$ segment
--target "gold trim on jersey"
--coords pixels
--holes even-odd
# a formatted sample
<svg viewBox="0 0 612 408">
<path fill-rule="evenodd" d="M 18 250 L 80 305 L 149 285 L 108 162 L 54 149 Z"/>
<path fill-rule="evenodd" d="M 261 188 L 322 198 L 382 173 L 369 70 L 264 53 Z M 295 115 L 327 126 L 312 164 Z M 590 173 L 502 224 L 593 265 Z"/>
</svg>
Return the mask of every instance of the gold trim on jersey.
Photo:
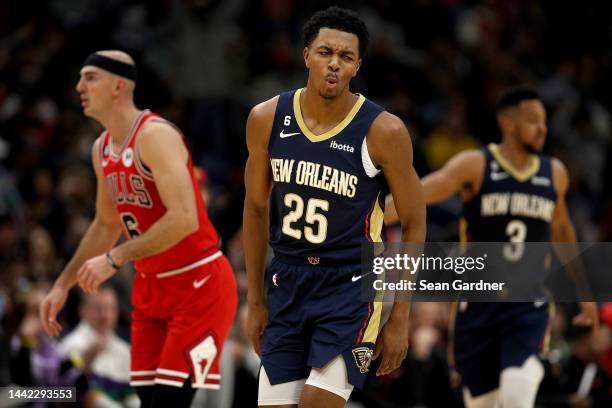
<svg viewBox="0 0 612 408">
<path fill-rule="evenodd" d="M 379 193 L 375 200 L 372 211 L 369 218 L 369 229 L 368 233 L 370 238 L 372 242 L 382 242 L 382 230 L 384 223 L 384 212 L 380 205 L 379 201 L 380 193 Z"/>
<path fill-rule="evenodd" d="M 502 156 L 498 145 L 493 143 L 489 143 L 488 147 L 492 154 L 494 158 L 499 164 L 502 168 L 518 181 L 523 182 L 527 180 L 533 176 L 539 171 L 540 165 L 540 159 L 536 154 L 532 155 L 532 162 L 530 166 L 526 169 L 521 171 L 517 169 L 509 162 Z"/>
<path fill-rule="evenodd" d="M 304 88 L 300 88 L 294 93 L 293 104 L 294 114 L 299 127 L 303 134 L 312 142 L 318 142 L 326 140 L 335 136 L 345 129 L 354 118 L 365 101 L 365 97 L 363 95 L 359 95 L 358 99 L 345 118 L 332 129 L 320 135 L 315 135 L 307 126 L 302 115 L 300 101 L 300 95 Z"/>
<path fill-rule="evenodd" d="M 379 333 L 380 324 L 381 320 L 382 308 L 383 303 L 378 301 L 372 302 L 373 311 L 368 323 L 364 334 L 362 340 L 362 342 L 376 343 L 376 340 Z"/>
</svg>

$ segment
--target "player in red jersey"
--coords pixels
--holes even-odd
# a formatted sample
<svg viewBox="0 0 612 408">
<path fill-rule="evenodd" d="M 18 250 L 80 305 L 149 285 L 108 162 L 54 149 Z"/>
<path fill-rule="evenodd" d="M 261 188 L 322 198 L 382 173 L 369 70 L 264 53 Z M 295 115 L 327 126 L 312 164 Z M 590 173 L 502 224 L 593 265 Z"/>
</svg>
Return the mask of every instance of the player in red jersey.
<svg viewBox="0 0 612 408">
<path fill-rule="evenodd" d="M 135 386 L 144 407 L 189 406 L 195 388 L 219 388 L 220 379 L 219 360 L 224 340 L 231 326 L 237 306 L 237 293 L 233 272 L 229 263 L 218 248 L 218 236 L 207 215 L 194 173 L 190 154 L 178 129 L 155 114 L 137 109 L 132 101 L 137 73 L 131 56 L 119 51 L 100 51 L 89 56 L 82 67 L 77 88 L 85 115 L 99 121 L 106 129 L 93 145 L 92 159 L 97 179 L 96 215 L 73 257 L 64 269 L 40 307 L 40 317 L 47 334 L 58 335 L 61 327 L 55 318 L 66 301 L 68 290 L 78 283 L 86 293 L 93 293 L 125 263 L 135 261 L 136 273 L 133 288 L 131 385 Z M 127 241 L 115 246 L 122 230 Z"/>
</svg>

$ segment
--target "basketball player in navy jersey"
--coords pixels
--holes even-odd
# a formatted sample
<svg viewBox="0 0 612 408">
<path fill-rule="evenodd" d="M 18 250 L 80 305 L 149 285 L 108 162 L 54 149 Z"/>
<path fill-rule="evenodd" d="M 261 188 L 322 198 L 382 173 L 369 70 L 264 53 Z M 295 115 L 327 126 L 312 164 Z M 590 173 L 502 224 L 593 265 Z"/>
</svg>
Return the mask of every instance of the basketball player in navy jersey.
<svg viewBox="0 0 612 408">
<path fill-rule="evenodd" d="M 561 161 L 541 154 L 546 138 L 546 111 L 536 92 L 529 88 L 521 87 L 508 90 L 499 100 L 497 108 L 497 119 L 502 135 L 502 142 L 477 150 L 464 151 L 449 160 L 443 168 L 425 177 L 423 181 L 426 204 L 439 203 L 458 193 L 464 203 L 463 226 L 467 240 L 474 242 L 576 242 L 576 235 L 568 214 L 565 199 L 569 181 L 567 171 Z M 532 407 L 543 375 L 543 367 L 537 358 L 548 322 L 548 308 L 541 302 L 526 303 L 472 303 L 460 305 L 456 318 L 454 333 L 454 359 L 464 387 L 464 400 L 467 407 Z M 523 203 L 538 203 L 538 207 L 547 211 L 531 211 L 528 205 L 505 206 L 506 211 L 487 211 L 486 201 L 501 196 L 524 198 Z M 575 324 L 598 326 L 598 315 L 595 303 L 581 302 L 581 313 L 574 320 Z M 390 200 L 384 220 L 388 226 L 398 218 Z M 505 256 L 516 256 L 509 251 Z M 513 263 L 519 259 L 506 259 Z"/>
<path fill-rule="evenodd" d="M 381 240 L 384 200 L 388 185 L 395 199 L 404 242 L 423 242 L 425 235 L 425 211 L 421 184 L 412 165 L 412 150 L 410 136 L 402 121 L 362 96 L 351 92 L 348 85 L 361 65 L 368 38 L 367 27 L 354 12 L 336 6 L 314 14 L 304 26 L 304 60 L 309 72 L 307 87 L 279 95 L 254 107 L 249 115 L 246 132 L 249 155 L 245 173 L 246 195 L 244 210 L 245 253 L 248 278 L 248 334 L 262 360 L 258 401 L 260 406 L 299 407 L 343 407 L 354 386 L 362 387 L 372 359 L 382 358 L 376 375 L 384 375 L 398 367 L 407 354 L 409 302 L 396 301 L 386 322 L 381 321 L 381 303 L 360 301 L 360 276 L 361 244 Z M 274 251 L 274 257 L 265 276 L 265 263 L 268 241 Z M 264 296 L 264 275 L 267 280 L 268 296 Z"/>
</svg>

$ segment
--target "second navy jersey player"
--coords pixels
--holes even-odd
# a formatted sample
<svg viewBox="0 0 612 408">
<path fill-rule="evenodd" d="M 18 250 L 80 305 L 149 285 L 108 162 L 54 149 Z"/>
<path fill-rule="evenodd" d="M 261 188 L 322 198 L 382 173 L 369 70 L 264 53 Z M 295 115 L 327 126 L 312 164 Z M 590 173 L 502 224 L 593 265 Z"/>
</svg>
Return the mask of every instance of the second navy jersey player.
<svg viewBox="0 0 612 408">
<path fill-rule="evenodd" d="M 500 268 L 495 272 L 500 275 L 532 272 L 538 277 L 549 263 L 549 252 L 539 248 L 526 250 L 525 242 L 549 242 L 551 238 L 551 228 L 558 195 L 554 186 L 552 158 L 542 154 L 532 154 L 528 167 L 520 172 L 503 157 L 497 144 L 491 144 L 481 150 L 484 160 L 480 187 L 474 196 L 464 202 L 463 217 L 465 231 L 464 240 L 474 242 L 507 242 L 495 256 L 494 268 Z M 499 387 L 500 373 L 511 367 L 533 366 L 532 372 L 538 373 L 541 369 L 535 357 L 546 346 L 545 333 L 552 308 L 546 305 L 544 293 L 536 292 L 533 302 L 509 302 L 489 303 L 479 302 L 461 303 L 456 314 L 453 337 L 454 363 L 470 398 L 484 395 Z"/>
<path fill-rule="evenodd" d="M 545 112 L 541 103 L 533 94 L 527 93 L 524 100 L 513 101 L 510 107 L 502 107 L 498 117 L 503 135 L 502 144 L 490 144 L 479 151 L 470 152 L 456 158 L 460 166 L 451 170 L 452 162 L 440 172 L 440 178 L 452 174 L 460 174 L 458 185 L 462 186 L 461 195 L 464 202 L 462 240 L 473 242 L 505 242 L 493 256 L 488 267 L 496 269 L 498 276 L 533 272 L 535 276 L 540 276 L 549 263 L 549 252 L 542 246 L 526 248 L 526 242 L 550 242 L 552 238 L 552 225 L 556 216 L 558 224 L 564 218 L 556 204 L 563 194 L 553 168 L 553 159 L 540 153 L 545 135 Z M 537 357 L 546 346 L 546 332 L 551 308 L 545 303 L 543 294 L 536 290 L 533 302 L 463 302 L 456 306 L 452 340 L 452 360 L 455 370 L 459 373 L 464 390 L 464 401 L 467 407 L 480 403 L 486 405 L 512 405 L 514 383 L 521 382 L 523 390 L 519 407 L 531 407 L 544 371 Z M 507 129 L 509 121 L 531 127 L 520 136 L 524 139 L 512 146 L 510 141 L 513 136 Z M 519 151 L 523 159 L 521 168 L 510 161 L 508 151 Z M 437 177 L 432 175 L 425 183 L 425 188 L 435 190 Z"/>
<path fill-rule="evenodd" d="M 466 150 L 455 155 L 440 169 L 423 178 L 426 203 L 431 204 L 443 202 L 458 193 L 464 203 L 463 216 L 463 240 L 475 242 L 493 242 L 504 243 L 496 253 L 490 254 L 487 263 L 487 270 L 512 279 L 521 274 L 540 276 L 549 263 L 548 242 L 576 242 L 576 235 L 568 213 L 565 198 L 569 183 L 567 170 L 560 160 L 541 154 L 547 136 L 546 111 L 535 90 L 525 87 L 509 88 L 500 98 L 495 111 L 502 138 L 501 142 L 479 150 Z M 544 369 L 537 357 L 545 343 L 545 334 L 548 322 L 548 308 L 536 283 L 533 293 L 534 302 L 479 302 L 461 303 L 454 324 L 453 353 L 455 367 L 460 375 L 463 388 L 464 403 L 467 407 L 484 406 L 533 407 Z M 597 326 L 597 308 L 594 303 L 580 302 L 581 314 L 574 319 L 575 323 Z M 571 255 L 558 250 L 558 246 L 551 247 L 562 262 L 569 262 Z M 384 222 L 393 223 L 393 202 L 389 203 Z M 521 289 L 531 291 L 530 285 L 536 281 L 528 278 L 529 285 L 521 284 Z M 541 242 L 544 244 L 525 246 L 526 242 Z"/>
<path fill-rule="evenodd" d="M 336 127 L 321 135 L 315 135 L 304 125 L 299 102 L 301 89 L 280 94 L 269 143 L 269 152 L 273 183 L 270 217 L 270 243 L 276 256 L 297 256 L 310 257 L 311 263 L 355 264 L 360 262 L 362 242 L 381 241 L 383 224 L 384 198 L 388 189 L 383 174 L 371 163 L 365 138 L 372 122 L 384 109 L 360 95 L 348 115 Z"/>
</svg>

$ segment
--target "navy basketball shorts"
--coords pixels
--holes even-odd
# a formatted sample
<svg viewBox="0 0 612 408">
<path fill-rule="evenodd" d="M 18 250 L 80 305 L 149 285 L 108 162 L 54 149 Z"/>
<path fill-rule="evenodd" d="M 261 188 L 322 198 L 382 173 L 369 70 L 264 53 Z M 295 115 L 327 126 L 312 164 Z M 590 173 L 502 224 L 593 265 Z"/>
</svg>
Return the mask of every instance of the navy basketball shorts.
<svg viewBox="0 0 612 408">
<path fill-rule="evenodd" d="M 382 302 L 364 302 L 361 297 L 361 281 L 353 282 L 352 276 L 361 274 L 360 264 L 337 267 L 326 267 L 303 265 L 292 265 L 273 258 L 267 273 L 268 284 L 267 301 L 269 320 L 263 334 L 262 345 L 262 363 L 272 385 L 308 378 L 311 367 L 321 368 L 338 355 L 342 355 L 347 368 L 348 382 L 358 388 L 362 388 L 368 372 L 381 322 Z"/>
<path fill-rule="evenodd" d="M 466 309 L 457 313 L 454 331 L 454 356 L 456 368 L 461 376 L 462 384 L 468 388 L 472 396 L 476 397 L 498 388 L 501 371 L 509 367 L 520 367 L 531 356 L 537 356 L 541 351 L 549 320 L 549 310 L 547 302 L 538 307 L 531 303 L 469 303 Z"/>
</svg>

